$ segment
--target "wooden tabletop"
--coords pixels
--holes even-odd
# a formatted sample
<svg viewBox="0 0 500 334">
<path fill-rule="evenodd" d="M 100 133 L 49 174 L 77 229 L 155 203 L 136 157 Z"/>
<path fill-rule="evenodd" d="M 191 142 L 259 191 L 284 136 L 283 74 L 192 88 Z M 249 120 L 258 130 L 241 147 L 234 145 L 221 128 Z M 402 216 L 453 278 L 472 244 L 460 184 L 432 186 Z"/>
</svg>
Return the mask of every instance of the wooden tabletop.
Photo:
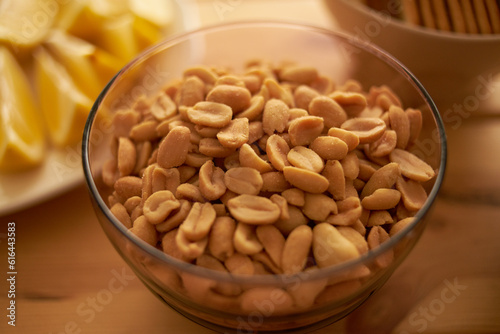
<svg viewBox="0 0 500 334">
<path fill-rule="evenodd" d="M 449 152 L 446 178 L 430 218 L 430 222 L 419 243 L 386 284 L 362 306 L 344 319 L 314 333 L 500 333 L 500 187 L 500 107 L 485 112 L 479 109 L 456 126 L 447 125 Z M 94 214 L 85 184 L 81 183 L 68 192 L 40 204 L 0 218 L 0 272 L 0 333 L 38 333 L 49 334 L 72 333 L 112 334 L 119 333 L 213 333 L 171 310 L 150 293 L 122 260 L 106 238 Z M 225 0 L 199 0 L 196 4 L 201 25 L 250 18 L 285 18 L 335 28 L 335 24 L 325 11 L 321 1 L 301 0 L 284 1 L 276 0 L 229 1 Z M 8 238 L 10 222 L 15 224 L 15 281 L 16 327 L 8 326 L 9 298 Z"/>
</svg>

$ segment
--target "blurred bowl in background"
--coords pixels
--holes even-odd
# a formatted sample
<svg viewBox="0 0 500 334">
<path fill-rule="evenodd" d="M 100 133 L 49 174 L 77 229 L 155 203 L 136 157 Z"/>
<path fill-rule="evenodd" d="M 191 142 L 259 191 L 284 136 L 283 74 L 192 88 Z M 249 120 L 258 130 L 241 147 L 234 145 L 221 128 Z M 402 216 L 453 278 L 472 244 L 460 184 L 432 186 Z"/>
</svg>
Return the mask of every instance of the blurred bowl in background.
<svg viewBox="0 0 500 334">
<path fill-rule="evenodd" d="M 401 6 L 398 1 L 387 1 L 387 8 L 383 10 L 373 10 L 358 0 L 325 0 L 326 5 L 341 29 L 350 34 L 356 39 L 367 41 L 379 46 L 399 60 L 420 80 L 435 102 L 442 113 L 446 112 L 456 104 L 470 104 L 469 109 L 477 110 L 476 104 L 480 103 L 486 108 L 492 109 L 499 106 L 496 96 L 500 95 L 500 78 L 496 77 L 500 72 L 500 34 L 471 34 L 447 32 L 410 24 L 392 16 L 400 14 Z"/>
</svg>

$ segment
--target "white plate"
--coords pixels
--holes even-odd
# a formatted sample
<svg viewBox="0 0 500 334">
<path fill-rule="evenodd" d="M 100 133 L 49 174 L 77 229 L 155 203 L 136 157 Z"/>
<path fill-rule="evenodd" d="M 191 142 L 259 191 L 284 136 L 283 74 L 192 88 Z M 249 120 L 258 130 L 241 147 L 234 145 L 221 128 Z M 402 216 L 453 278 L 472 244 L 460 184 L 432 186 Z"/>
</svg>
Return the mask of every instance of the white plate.
<svg viewBox="0 0 500 334">
<path fill-rule="evenodd" d="M 0 174 L 0 216 L 4 216 L 43 202 L 63 193 L 71 189 L 85 181 L 81 161 L 81 148 L 78 146 L 59 150 L 53 149 L 48 152 L 43 164 L 36 168 L 25 172 L 10 174 Z M 174 3 L 178 12 L 174 17 L 179 18 L 174 24 L 169 34 L 174 34 L 183 31 L 195 29 L 200 26 L 197 6 L 194 0 L 176 0 Z"/>
</svg>

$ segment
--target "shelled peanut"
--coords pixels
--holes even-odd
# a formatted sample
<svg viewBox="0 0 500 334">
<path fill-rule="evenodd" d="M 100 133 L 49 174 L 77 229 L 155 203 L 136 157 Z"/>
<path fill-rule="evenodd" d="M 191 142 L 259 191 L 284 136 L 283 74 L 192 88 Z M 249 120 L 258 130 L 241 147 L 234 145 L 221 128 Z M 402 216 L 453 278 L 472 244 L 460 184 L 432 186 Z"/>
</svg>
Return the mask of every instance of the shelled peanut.
<svg viewBox="0 0 500 334">
<path fill-rule="evenodd" d="M 312 67 L 288 63 L 276 66 L 260 61 L 249 62 L 242 74 L 225 69 L 199 65 L 186 69 L 182 78 L 167 84 L 156 96 L 139 98 L 133 107 L 117 110 L 113 119 L 115 139 L 111 148 L 113 157 L 103 165 L 102 180 L 115 190 L 109 198 L 110 211 L 135 235 L 174 258 L 218 271 L 244 275 L 304 273 L 355 259 L 377 247 L 409 223 L 428 197 L 422 184 L 436 176 L 433 168 L 410 151 L 422 128 L 421 110 L 404 107 L 399 97 L 387 86 L 372 86 L 366 91 L 358 81 L 350 80 L 338 86 Z M 301 291 L 283 292 L 298 308 L 312 305 L 316 296 L 342 281 L 331 280 Z M 225 296 L 239 296 L 241 309 L 251 312 L 251 303 L 244 302 L 266 292 L 237 288 L 216 292 Z M 382 268 L 390 264 L 393 255 L 389 252 L 378 258 L 375 265 Z M 368 275 L 371 269 L 364 267 L 348 279 Z M 184 286 L 189 286 L 190 278 L 182 277 Z"/>
</svg>

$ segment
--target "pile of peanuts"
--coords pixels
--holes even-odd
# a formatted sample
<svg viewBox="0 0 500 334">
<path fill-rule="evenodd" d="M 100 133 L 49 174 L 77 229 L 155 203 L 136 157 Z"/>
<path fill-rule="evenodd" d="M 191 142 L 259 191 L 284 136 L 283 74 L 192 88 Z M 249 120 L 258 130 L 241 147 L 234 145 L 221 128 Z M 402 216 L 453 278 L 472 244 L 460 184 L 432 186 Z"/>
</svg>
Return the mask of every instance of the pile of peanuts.
<svg viewBox="0 0 500 334">
<path fill-rule="evenodd" d="M 409 151 L 422 129 L 422 114 L 419 109 L 404 108 L 399 97 L 386 85 L 373 86 L 366 90 L 354 79 L 338 85 L 311 66 L 289 63 L 275 65 L 257 59 L 248 63 L 240 75 L 228 69 L 203 65 L 190 67 L 183 72 L 183 77 L 168 83 L 155 96 L 139 98 L 132 107 L 118 109 L 113 116 L 114 141 L 111 148 L 113 157 L 104 163 L 102 174 L 103 182 L 114 190 L 108 199 L 111 212 L 137 237 L 177 259 L 215 270 L 244 275 L 277 274 L 294 274 L 315 268 L 323 268 L 354 259 L 375 248 L 410 223 L 428 197 L 422 184 L 435 176 L 435 169 Z M 394 259 L 391 254 L 378 259 L 378 266 L 385 267 Z"/>
</svg>

